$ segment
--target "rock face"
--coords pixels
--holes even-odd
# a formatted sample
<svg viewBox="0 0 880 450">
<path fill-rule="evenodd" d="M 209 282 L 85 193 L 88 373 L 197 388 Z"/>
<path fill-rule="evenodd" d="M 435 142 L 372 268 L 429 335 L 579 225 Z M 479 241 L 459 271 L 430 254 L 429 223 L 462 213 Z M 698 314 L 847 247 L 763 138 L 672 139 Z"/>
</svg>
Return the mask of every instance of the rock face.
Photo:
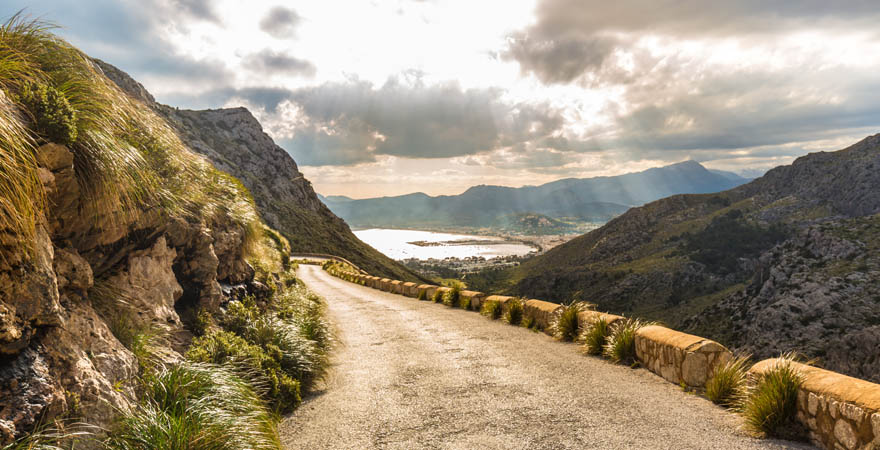
<svg viewBox="0 0 880 450">
<path fill-rule="evenodd" d="M 508 293 L 562 301 L 576 297 L 589 300 L 605 311 L 660 320 L 672 326 L 763 358 L 794 350 L 816 359 L 827 368 L 874 381 L 880 381 L 880 281 L 880 169 L 880 135 L 873 135 L 844 150 L 811 154 L 773 170 L 753 182 L 716 194 L 672 196 L 631 210 L 598 229 L 558 247 L 515 268 L 511 278 L 519 281 Z M 487 291 L 497 290 L 498 286 L 476 286 Z"/>
<path fill-rule="evenodd" d="M 141 85 L 117 68 L 99 61 L 98 63 L 107 76 L 128 93 L 142 101 L 175 127 L 181 139 L 193 150 L 209 159 L 217 168 L 238 178 L 252 194 L 262 218 L 268 225 L 282 233 L 289 241 L 294 252 L 330 254 L 347 258 L 368 272 L 410 281 L 418 281 L 418 277 L 404 267 L 357 239 L 344 221 L 335 215 L 319 200 L 310 183 L 299 170 L 293 159 L 264 132 L 261 125 L 247 109 L 242 108 L 196 111 L 178 109 L 156 103 Z"/>
<path fill-rule="evenodd" d="M 63 417 L 108 427 L 119 408 L 125 408 L 134 397 L 133 377 L 139 369 L 135 358 L 114 333 L 158 328 L 173 336 L 184 330 L 178 313 L 188 308 L 216 308 L 222 299 L 219 282 L 239 283 L 252 280 L 253 271 L 243 259 L 244 229 L 221 217 L 183 221 L 145 210 L 126 215 L 98 213 L 84 201 L 75 177 L 73 153 L 65 147 L 47 143 L 38 149 L 39 174 L 47 194 L 47 208 L 38 225 L 32 248 L 22 246 L 20 237 L 0 232 L 0 428 L 0 445 L 33 428 L 37 421 Z M 164 350 L 173 359 L 173 349 Z"/>
</svg>

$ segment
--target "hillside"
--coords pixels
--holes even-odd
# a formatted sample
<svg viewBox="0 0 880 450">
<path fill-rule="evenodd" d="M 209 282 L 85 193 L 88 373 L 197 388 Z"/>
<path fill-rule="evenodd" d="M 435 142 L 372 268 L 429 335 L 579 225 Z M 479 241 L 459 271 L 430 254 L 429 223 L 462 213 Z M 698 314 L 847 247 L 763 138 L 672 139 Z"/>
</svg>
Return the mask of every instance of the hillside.
<svg viewBox="0 0 880 450">
<path fill-rule="evenodd" d="M 328 197 L 323 200 L 334 212 L 354 227 L 482 227 L 509 228 L 516 225 L 518 215 L 525 214 L 543 215 L 551 219 L 571 219 L 583 222 L 605 222 L 634 206 L 674 194 L 715 192 L 731 188 L 748 181 L 731 173 L 710 171 L 693 160 L 672 165 L 618 176 L 581 179 L 564 179 L 537 186 L 528 186 L 517 188 L 481 185 L 473 187 L 459 195 L 430 197 L 422 192 L 400 196 L 353 200 L 348 198 Z M 565 232 L 574 227 L 550 227 L 549 232 Z"/>
<path fill-rule="evenodd" d="M 290 242 L 294 253 L 326 253 L 344 257 L 369 272 L 407 280 L 417 280 L 417 276 L 401 265 L 359 240 L 344 221 L 332 213 L 317 197 L 310 183 L 299 171 L 295 162 L 286 151 L 276 145 L 249 111 L 243 108 L 196 111 L 179 109 L 157 103 L 141 85 L 120 70 L 104 62 L 97 61 L 105 74 L 130 94 L 146 104 L 171 124 L 188 147 L 207 158 L 217 167 L 241 180 L 251 193 L 263 220 L 284 235 Z"/>
<path fill-rule="evenodd" d="M 527 262 L 494 286 L 514 293 L 559 301 L 580 298 L 597 303 L 600 309 L 655 319 L 721 342 L 763 358 L 787 350 L 797 350 L 821 360 L 828 368 L 875 381 L 880 380 L 880 359 L 874 350 L 880 346 L 880 258 L 877 251 L 880 217 L 880 135 L 875 135 L 841 151 L 815 153 L 797 159 L 792 165 L 779 167 L 749 183 L 717 194 L 677 195 L 632 209 L 598 229 L 573 240 Z"/>
</svg>

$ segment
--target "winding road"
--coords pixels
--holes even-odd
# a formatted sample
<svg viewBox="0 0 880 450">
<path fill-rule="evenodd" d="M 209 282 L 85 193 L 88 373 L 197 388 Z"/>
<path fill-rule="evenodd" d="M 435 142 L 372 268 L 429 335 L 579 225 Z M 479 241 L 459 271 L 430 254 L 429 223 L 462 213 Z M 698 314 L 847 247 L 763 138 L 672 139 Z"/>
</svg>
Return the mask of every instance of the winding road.
<svg viewBox="0 0 880 450">
<path fill-rule="evenodd" d="M 645 370 L 613 365 L 601 359 L 582 355 L 574 345 L 556 342 L 543 334 L 489 320 L 480 315 L 359 286 L 330 276 L 317 266 L 301 265 L 297 275 L 316 293 L 328 301 L 328 317 L 335 325 L 340 342 L 334 352 L 331 371 L 318 391 L 280 425 L 284 447 L 292 449 L 579 449 L 583 448 L 708 449 L 813 448 L 801 443 L 752 439 L 739 430 L 739 418 L 704 399 L 688 393 Z"/>
</svg>

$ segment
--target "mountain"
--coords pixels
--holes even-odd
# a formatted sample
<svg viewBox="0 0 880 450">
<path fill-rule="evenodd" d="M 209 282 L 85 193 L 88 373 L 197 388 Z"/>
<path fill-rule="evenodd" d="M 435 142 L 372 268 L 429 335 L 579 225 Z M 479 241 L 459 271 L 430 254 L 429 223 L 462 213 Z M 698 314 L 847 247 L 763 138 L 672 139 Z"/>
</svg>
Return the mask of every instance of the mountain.
<svg viewBox="0 0 880 450">
<path fill-rule="evenodd" d="M 659 320 L 763 358 L 793 349 L 820 360 L 827 368 L 880 382 L 880 377 L 880 265 L 880 135 L 875 135 L 841 151 L 813 153 L 797 159 L 792 165 L 777 167 L 750 183 L 717 194 L 675 195 L 632 209 L 603 226 L 524 263 L 495 286 L 479 286 L 479 279 L 469 284 L 484 289 L 502 288 L 512 294 L 562 301 L 579 298 L 596 303 L 600 309 Z"/>
<path fill-rule="evenodd" d="M 344 221 L 332 213 L 317 196 L 310 183 L 299 171 L 294 160 L 265 133 L 259 123 L 246 108 L 236 108 L 196 111 L 179 109 L 157 103 L 141 85 L 119 69 L 101 61 L 96 61 L 107 76 L 128 93 L 150 107 L 176 129 L 180 137 L 191 149 L 207 158 L 218 168 L 238 178 L 251 193 L 261 216 L 268 225 L 282 233 L 289 240 L 293 253 L 326 253 L 344 257 L 370 273 L 414 281 L 419 278 L 401 265 L 359 240 Z"/>
<path fill-rule="evenodd" d="M 747 178 L 740 175 L 732 172 L 714 169 L 707 169 L 713 173 L 722 176 L 730 180 L 738 182 L 742 184 L 746 183 L 753 180 L 752 178 Z"/>
<path fill-rule="evenodd" d="M 472 187 L 460 195 L 432 197 L 420 192 L 401 196 L 342 201 L 331 198 L 325 198 L 326 204 L 337 214 L 353 226 L 365 227 L 501 227 L 510 222 L 510 216 L 518 214 L 537 214 L 556 219 L 569 218 L 581 221 L 604 222 L 622 213 L 631 207 L 674 194 L 716 192 L 736 186 L 748 181 L 731 173 L 714 173 L 693 160 L 680 163 L 618 176 L 581 179 L 564 179 L 538 186 L 510 187 L 482 185 Z"/>
</svg>

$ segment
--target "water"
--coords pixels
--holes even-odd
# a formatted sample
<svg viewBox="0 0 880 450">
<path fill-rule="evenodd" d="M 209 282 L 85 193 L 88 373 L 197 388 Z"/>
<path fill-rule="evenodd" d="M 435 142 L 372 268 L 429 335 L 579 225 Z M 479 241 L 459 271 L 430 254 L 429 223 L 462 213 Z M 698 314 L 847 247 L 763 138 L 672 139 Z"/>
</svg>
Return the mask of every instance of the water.
<svg viewBox="0 0 880 450">
<path fill-rule="evenodd" d="M 487 258 L 514 255 L 525 255 L 535 249 L 524 244 L 505 241 L 501 238 L 412 230 L 372 229 L 354 231 L 355 236 L 393 259 L 404 259 L 415 258 L 423 260 L 432 258 L 443 259 L 448 257 L 463 258 L 474 256 L 481 256 Z M 439 244 L 431 246 L 420 246 L 409 243 L 419 241 Z M 484 241 L 479 243 L 469 244 L 454 244 L 455 241 L 473 241 L 471 240 Z"/>
</svg>

